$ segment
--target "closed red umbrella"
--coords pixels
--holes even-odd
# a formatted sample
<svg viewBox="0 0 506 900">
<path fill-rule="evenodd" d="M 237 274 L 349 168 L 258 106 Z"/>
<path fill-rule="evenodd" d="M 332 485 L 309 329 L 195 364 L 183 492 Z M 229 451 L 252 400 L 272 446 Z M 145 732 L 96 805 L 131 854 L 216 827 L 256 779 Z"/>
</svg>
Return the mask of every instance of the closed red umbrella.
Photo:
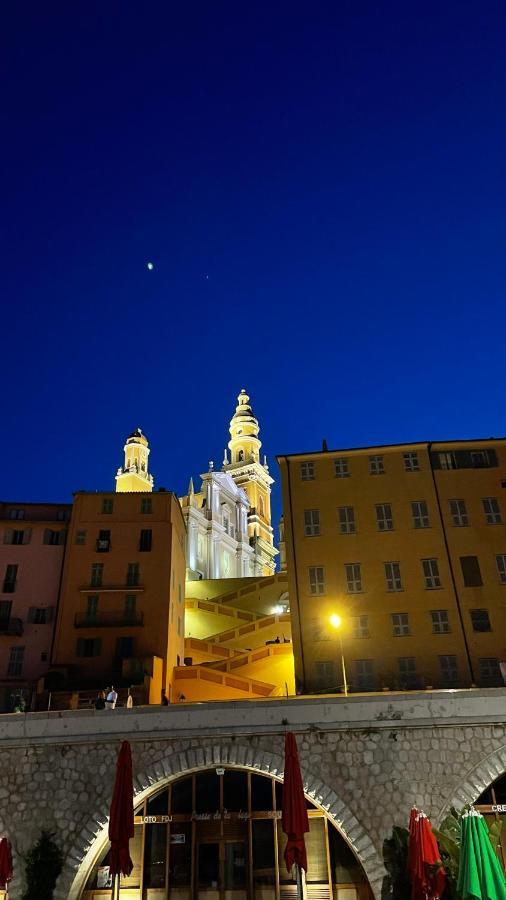
<svg viewBox="0 0 506 900">
<path fill-rule="evenodd" d="M 11 844 L 7 838 L 2 838 L 0 841 L 0 889 L 7 890 L 8 882 L 12 880 L 13 874 Z"/>
<path fill-rule="evenodd" d="M 113 886 L 116 876 L 122 875 L 127 876 L 131 873 L 133 866 L 129 851 L 129 841 L 134 835 L 133 782 L 131 748 L 128 741 L 124 741 L 121 746 L 117 761 L 114 787 L 110 810 L 109 831 L 109 838 L 111 843 L 110 860 L 110 873 L 113 877 Z"/>
<path fill-rule="evenodd" d="M 430 822 L 425 814 L 413 809 L 410 816 L 408 855 L 408 873 L 411 881 L 412 889 L 411 896 L 412 900 L 439 900 L 444 890 L 446 883 L 446 877 L 436 839 L 433 833 Z"/>
<path fill-rule="evenodd" d="M 287 837 L 287 843 L 284 855 L 287 869 L 290 872 L 294 863 L 301 869 L 307 870 L 307 860 L 304 836 L 309 830 L 309 824 L 301 774 L 296 740 L 293 733 L 286 733 L 285 740 L 285 761 L 283 795 L 282 812 L 282 828 Z"/>
</svg>

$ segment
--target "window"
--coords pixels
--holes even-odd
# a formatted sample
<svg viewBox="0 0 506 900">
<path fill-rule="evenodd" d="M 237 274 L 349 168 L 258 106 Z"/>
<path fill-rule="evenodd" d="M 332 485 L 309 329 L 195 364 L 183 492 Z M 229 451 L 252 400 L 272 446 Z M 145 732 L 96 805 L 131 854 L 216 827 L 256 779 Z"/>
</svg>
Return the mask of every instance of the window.
<svg viewBox="0 0 506 900">
<path fill-rule="evenodd" d="M 102 503 L 102 513 L 105 514 L 112 514 L 113 510 L 113 499 L 111 498 L 103 498 Z"/>
<path fill-rule="evenodd" d="M 418 500 L 411 503 L 413 526 L 415 528 L 429 528 L 429 519 L 427 503 L 423 500 Z"/>
<path fill-rule="evenodd" d="M 359 659 L 355 661 L 355 677 L 356 687 L 358 691 L 369 691 L 375 689 L 375 684 L 374 663 L 372 659 Z"/>
<path fill-rule="evenodd" d="M 100 656 L 101 652 L 101 638 L 79 638 L 77 641 L 76 654 L 79 657 L 90 658 Z"/>
<path fill-rule="evenodd" d="M 497 554 L 496 557 L 496 562 L 499 575 L 499 579 L 502 584 L 506 584 L 506 554 Z"/>
<path fill-rule="evenodd" d="M 439 662 L 441 678 L 442 682 L 446 685 L 455 685 L 458 681 L 458 672 L 457 657 L 454 655 L 443 655 L 439 657 Z"/>
<path fill-rule="evenodd" d="M 40 661 L 42 662 L 46 662 L 48 659 L 48 653 L 44 651 L 42 651 L 40 655 Z"/>
<path fill-rule="evenodd" d="M 432 623 L 432 632 L 435 634 L 445 634 L 450 633 L 450 628 L 447 610 L 434 610 L 430 612 Z"/>
<path fill-rule="evenodd" d="M 320 517 L 319 510 L 313 508 L 313 510 L 304 510 L 304 532 L 305 536 L 316 536 L 320 535 Z"/>
<path fill-rule="evenodd" d="M 323 595 L 325 592 L 324 568 L 319 566 L 314 567 L 309 567 L 308 571 L 309 575 L 309 592 L 313 595 Z"/>
<path fill-rule="evenodd" d="M 140 570 L 139 563 L 129 563 L 128 565 L 126 582 L 128 586 L 137 586 L 139 583 L 140 574 Z"/>
<path fill-rule="evenodd" d="M 393 520 L 391 506 L 390 504 L 379 504 L 375 506 L 377 522 L 377 527 L 379 531 L 389 531 L 393 530 Z"/>
<path fill-rule="evenodd" d="M 444 470 L 448 470 L 457 468 L 456 460 L 454 452 L 443 452 L 438 454 L 439 468 Z"/>
<path fill-rule="evenodd" d="M 369 627 L 369 619 L 367 615 L 361 615 L 353 618 L 354 624 L 353 637 L 357 639 L 362 638 L 367 638 L 370 636 Z"/>
<path fill-rule="evenodd" d="M 141 514 L 148 514 L 152 513 L 152 498 L 143 497 L 141 500 Z"/>
<path fill-rule="evenodd" d="M 349 564 L 345 564 L 345 569 L 347 585 L 347 589 L 349 593 L 353 593 L 362 592 L 361 567 L 359 563 L 353 563 Z"/>
<path fill-rule="evenodd" d="M 465 586 L 472 587 L 482 586 L 483 583 L 478 558 L 475 556 L 465 556 L 460 558 L 461 567 Z"/>
<path fill-rule="evenodd" d="M 12 677 L 20 677 L 22 674 L 25 648 L 21 646 L 10 647 L 10 652 L 7 672 L 7 676 Z"/>
<path fill-rule="evenodd" d="M 349 477 L 348 458 L 338 458 L 334 460 L 335 477 L 340 478 Z"/>
<path fill-rule="evenodd" d="M 497 498 L 493 497 L 487 497 L 482 500 L 486 520 L 487 524 L 502 524 L 502 519 L 501 514 Z"/>
<path fill-rule="evenodd" d="M 44 529 L 43 542 L 44 544 L 56 546 L 57 545 L 63 545 L 65 541 L 65 537 L 66 533 L 64 530 L 58 530 Z"/>
<path fill-rule="evenodd" d="M 441 579 L 440 579 L 438 563 L 437 559 L 425 559 L 420 562 L 422 562 L 422 566 L 426 589 L 436 589 L 441 587 Z"/>
<path fill-rule="evenodd" d="M 338 508 L 339 524 L 340 533 L 345 534 L 351 534 L 356 532 L 354 507 L 348 506 Z"/>
<path fill-rule="evenodd" d="M 90 582 L 91 586 L 101 586 L 102 584 L 104 565 L 101 563 L 93 563 L 91 566 L 91 577 Z"/>
<path fill-rule="evenodd" d="M 316 661 L 315 666 L 315 673 L 317 686 L 319 689 L 332 688 L 336 687 L 335 665 L 334 661 L 331 660 L 327 661 Z"/>
<path fill-rule="evenodd" d="M 488 632 L 492 631 L 488 610 L 484 609 L 471 609 L 470 614 L 473 630 L 476 632 Z"/>
<path fill-rule="evenodd" d="M 416 670 L 416 661 L 415 657 L 402 657 L 398 659 L 399 676 L 402 688 L 405 689 L 414 688 L 418 686 L 418 678 Z"/>
<path fill-rule="evenodd" d="M 86 541 L 86 530 L 78 530 L 76 533 L 75 543 L 80 546 L 85 545 Z"/>
<path fill-rule="evenodd" d="M 469 525 L 465 501 L 460 499 L 455 499 L 449 501 L 453 526 L 465 527 Z"/>
<path fill-rule="evenodd" d="M 93 622 L 96 618 L 98 609 L 98 605 L 99 597 L 96 595 L 92 595 L 87 598 L 87 606 L 86 615 L 87 619 Z"/>
<path fill-rule="evenodd" d="M 401 577 L 400 566 L 399 562 L 385 562 L 384 565 L 386 582 L 388 591 L 399 591 L 403 590 Z"/>
<path fill-rule="evenodd" d="M 9 519 L 19 520 L 23 520 L 25 517 L 25 510 L 18 508 L 11 508 L 9 511 Z"/>
<path fill-rule="evenodd" d="M 0 603 L 0 623 L 4 624 L 8 623 L 11 615 L 12 605 L 12 601 L 8 601 L 2 600 Z"/>
<path fill-rule="evenodd" d="M 30 607 L 28 614 L 28 622 L 32 624 L 42 625 L 50 623 L 52 610 L 53 609 L 49 608 Z"/>
<path fill-rule="evenodd" d="M 315 478 L 315 468 L 313 462 L 300 462 L 300 468 L 301 480 L 305 481 L 314 480 Z"/>
<path fill-rule="evenodd" d="M 324 640 L 328 640 L 329 636 L 325 629 L 323 628 L 321 619 L 317 617 L 313 617 L 311 620 L 311 637 L 312 641 L 317 642 Z"/>
<path fill-rule="evenodd" d="M 404 466 L 406 472 L 415 472 L 420 470 L 418 458 L 418 454 L 415 452 L 408 452 L 403 454 Z"/>
<path fill-rule="evenodd" d="M 110 530 L 100 529 L 98 537 L 96 547 L 97 552 L 109 552 L 110 548 L 110 538 L 111 534 Z"/>
<path fill-rule="evenodd" d="M 486 451 L 481 450 L 479 451 L 471 451 L 471 462 L 473 468 L 480 468 L 487 467 L 488 463 Z"/>
<path fill-rule="evenodd" d="M 393 631 L 393 636 L 406 636 L 410 634 L 409 621 L 409 617 L 408 613 L 396 613 L 391 615 Z"/>
<path fill-rule="evenodd" d="M 6 529 L 4 536 L 4 544 L 17 545 L 29 544 L 31 537 L 31 529 L 18 530 Z"/>
<path fill-rule="evenodd" d="M 134 638 L 130 636 L 123 636 L 116 639 L 116 659 L 129 659 L 133 657 L 134 653 Z"/>
<path fill-rule="evenodd" d="M 384 474 L 385 471 L 384 466 L 384 460 L 383 456 L 374 455 L 369 457 L 369 468 L 370 474 L 375 475 Z"/>
<path fill-rule="evenodd" d="M 142 552 L 147 552 L 151 551 L 152 547 L 152 529 L 142 529 L 140 533 L 140 537 L 139 550 Z"/>
<path fill-rule="evenodd" d="M 497 658 L 479 658 L 479 676 L 482 683 L 501 685 L 503 684 L 499 662 Z"/>
<path fill-rule="evenodd" d="M 124 615 L 127 620 L 135 618 L 136 608 L 136 594 L 126 594 L 125 596 Z"/>
<path fill-rule="evenodd" d="M 18 569 L 18 564 L 7 564 L 4 577 L 3 588 L 3 593 L 11 593 L 15 591 Z"/>
<path fill-rule="evenodd" d="M 70 513 L 69 510 L 63 509 L 57 511 L 57 521 L 68 521 L 70 517 Z"/>
</svg>

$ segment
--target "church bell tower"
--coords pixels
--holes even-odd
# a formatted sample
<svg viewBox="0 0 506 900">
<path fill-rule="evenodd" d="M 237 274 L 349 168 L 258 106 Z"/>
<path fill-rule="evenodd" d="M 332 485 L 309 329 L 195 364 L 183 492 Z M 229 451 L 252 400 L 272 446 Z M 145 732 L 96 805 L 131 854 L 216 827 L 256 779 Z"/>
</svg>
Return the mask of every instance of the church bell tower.
<svg viewBox="0 0 506 900">
<path fill-rule="evenodd" d="M 249 540 L 255 551 L 255 566 L 257 575 L 272 575 L 275 570 L 275 561 L 278 551 L 273 545 L 273 530 L 271 526 L 271 515 L 270 498 L 273 479 L 269 473 L 266 457 L 260 463 L 260 451 L 262 444 L 258 437 L 260 429 L 258 421 L 254 415 L 246 392 L 243 388 L 238 396 L 238 403 L 234 414 L 230 422 L 230 440 L 228 444 L 230 459 L 225 449 L 223 464 L 223 470 L 231 476 L 237 485 L 246 492 L 250 506 L 248 517 L 248 528 Z"/>
<path fill-rule="evenodd" d="M 153 477 L 148 471 L 148 459 L 150 451 L 147 439 L 139 427 L 127 437 L 124 449 L 124 466 L 119 468 L 116 475 L 116 492 L 151 492 L 153 488 Z"/>
</svg>

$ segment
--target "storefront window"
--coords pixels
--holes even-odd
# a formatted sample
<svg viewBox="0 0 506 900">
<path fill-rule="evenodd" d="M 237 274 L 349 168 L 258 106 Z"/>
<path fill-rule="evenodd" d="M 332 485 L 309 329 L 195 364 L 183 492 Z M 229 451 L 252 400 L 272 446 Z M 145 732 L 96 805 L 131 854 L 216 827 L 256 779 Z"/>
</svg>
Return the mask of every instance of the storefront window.
<svg viewBox="0 0 506 900">
<path fill-rule="evenodd" d="M 296 885 L 284 862 L 286 839 L 281 826 L 282 785 L 269 777 L 237 769 L 209 769 L 179 780 L 158 792 L 136 810 L 135 837 L 129 845 L 134 867 L 131 877 L 121 880 L 121 888 L 128 889 L 128 900 L 195 900 L 205 895 L 206 900 L 286 900 L 295 896 Z M 346 888 L 346 900 L 368 900 L 372 897 L 359 863 L 340 834 L 319 810 L 307 799 L 310 830 L 306 837 L 308 868 L 305 891 L 308 900 L 337 897 L 339 888 Z M 107 847 L 88 878 L 82 900 L 97 900 L 101 897 L 110 897 L 109 855 Z"/>
</svg>

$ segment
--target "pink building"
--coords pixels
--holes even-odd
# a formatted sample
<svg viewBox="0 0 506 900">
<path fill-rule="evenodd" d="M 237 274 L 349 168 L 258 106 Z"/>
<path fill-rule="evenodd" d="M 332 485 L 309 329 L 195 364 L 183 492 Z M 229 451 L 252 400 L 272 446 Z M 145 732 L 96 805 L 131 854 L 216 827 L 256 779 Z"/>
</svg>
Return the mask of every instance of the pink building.
<svg viewBox="0 0 506 900">
<path fill-rule="evenodd" d="M 0 502 L 0 711 L 8 711 L 20 706 L 21 697 L 29 706 L 31 694 L 39 680 L 48 670 L 62 567 L 67 525 L 71 512 L 71 504 L 14 503 Z"/>
</svg>

